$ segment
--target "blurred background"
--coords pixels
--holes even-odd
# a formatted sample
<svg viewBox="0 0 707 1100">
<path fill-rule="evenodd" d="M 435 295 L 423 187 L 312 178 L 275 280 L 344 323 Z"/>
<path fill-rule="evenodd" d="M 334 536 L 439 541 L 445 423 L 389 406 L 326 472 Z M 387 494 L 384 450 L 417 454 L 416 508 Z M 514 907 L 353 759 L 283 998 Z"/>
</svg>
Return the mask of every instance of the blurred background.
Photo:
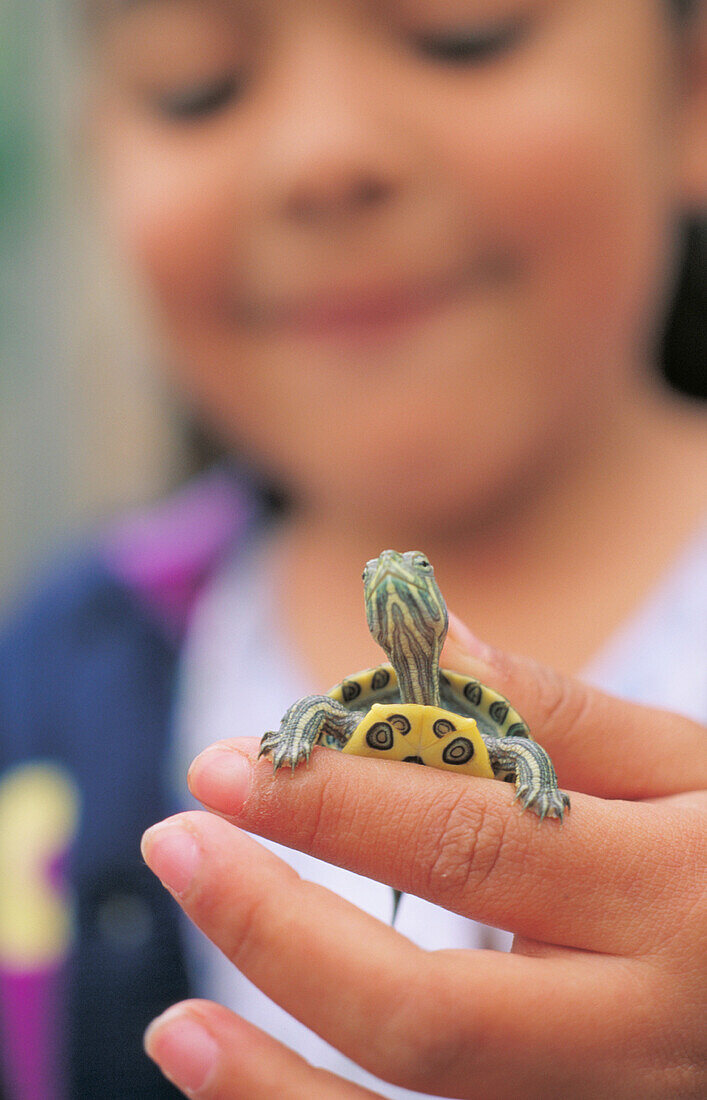
<svg viewBox="0 0 707 1100">
<path fill-rule="evenodd" d="M 96 228 L 78 122 L 81 87 L 77 37 L 72 34 L 70 0 L 2 0 L 0 7 L 0 603 L 61 540 L 123 504 L 152 497 L 180 477 L 186 454 L 176 419 L 148 369 L 151 355 L 146 329 L 140 322 L 140 302 L 130 301 L 129 284 Z"/>
<path fill-rule="evenodd" d="M 121 506 L 153 497 L 183 477 L 195 462 L 194 444 L 149 368 L 153 355 L 139 303 L 129 292 L 129 282 L 101 234 L 92 204 L 89 170 L 82 153 L 80 128 L 81 66 L 79 38 L 72 20 L 72 0 L 1 0 L 0 15 L 0 605 L 60 541 Z M 707 396 L 705 222 L 689 231 L 690 273 L 681 283 L 682 309 L 694 317 L 687 347 L 683 330 L 671 323 L 665 337 L 665 370 L 674 385 L 693 394 Z"/>
</svg>

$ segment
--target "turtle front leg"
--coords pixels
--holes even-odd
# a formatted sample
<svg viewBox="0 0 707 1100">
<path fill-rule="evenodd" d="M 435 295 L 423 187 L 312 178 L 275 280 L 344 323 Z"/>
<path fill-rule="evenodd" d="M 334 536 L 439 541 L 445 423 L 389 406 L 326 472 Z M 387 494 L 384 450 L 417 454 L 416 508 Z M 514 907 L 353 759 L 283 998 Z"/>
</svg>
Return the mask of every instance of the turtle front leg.
<svg viewBox="0 0 707 1100">
<path fill-rule="evenodd" d="M 531 809 L 543 819 L 547 816 L 563 819 L 564 810 L 570 808 L 570 800 L 567 794 L 558 789 L 556 774 L 548 753 L 536 742 L 524 737 L 492 738 L 484 736 L 494 774 L 507 773 L 506 777 L 516 785 L 516 799 L 520 799 L 523 809 Z"/>
<path fill-rule="evenodd" d="M 271 756 L 274 773 L 283 765 L 290 765 L 293 771 L 301 761 L 307 761 L 315 744 L 321 743 L 341 750 L 363 717 L 363 713 L 349 710 L 326 695 L 311 695 L 298 700 L 286 712 L 277 731 L 268 731 L 262 737 L 259 756 Z"/>
</svg>

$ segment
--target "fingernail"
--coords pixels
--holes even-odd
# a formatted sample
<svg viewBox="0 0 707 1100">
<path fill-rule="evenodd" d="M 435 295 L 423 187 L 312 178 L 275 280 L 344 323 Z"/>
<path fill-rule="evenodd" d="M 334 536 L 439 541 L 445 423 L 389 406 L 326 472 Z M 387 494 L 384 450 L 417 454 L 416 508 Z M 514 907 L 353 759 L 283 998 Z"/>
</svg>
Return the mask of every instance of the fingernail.
<svg viewBox="0 0 707 1100">
<path fill-rule="evenodd" d="M 153 826 L 147 830 L 142 839 L 141 850 L 146 863 L 168 889 L 179 897 L 187 893 L 196 872 L 200 859 L 200 849 L 194 836 L 173 818 Z"/>
<path fill-rule="evenodd" d="M 237 815 L 241 810 L 252 788 L 253 770 L 251 763 L 246 757 L 234 749 L 219 745 L 208 748 L 195 759 L 189 770 L 188 780 L 190 789 L 196 798 L 208 807 L 230 815 Z"/>
<path fill-rule="evenodd" d="M 449 629 L 448 636 L 451 642 L 468 653 L 473 658 L 487 665 L 493 665 L 496 651 L 490 646 L 474 635 L 465 623 L 454 614 L 449 611 Z"/>
<path fill-rule="evenodd" d="M 199 1021 L 182 1006 L 175 1006 L 151 1023 L 145 1034 L 144 1041 L 145 1051 L 158 1065 L 167 1078 L 179 1088 L 193 1096 L 205 1087 L 214 1073 L 219 1059 L 219 1048 L 214 1038 Z"/>
</svg>

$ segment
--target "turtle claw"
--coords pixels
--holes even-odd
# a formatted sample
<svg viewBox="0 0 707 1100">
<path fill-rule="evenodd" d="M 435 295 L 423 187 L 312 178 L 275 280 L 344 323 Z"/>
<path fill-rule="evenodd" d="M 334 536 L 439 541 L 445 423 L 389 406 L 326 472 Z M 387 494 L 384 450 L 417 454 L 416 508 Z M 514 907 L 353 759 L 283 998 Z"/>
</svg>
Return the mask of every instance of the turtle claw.
<svg viewBox="0 0 707 1100">
<path fill-rule="evenodd" d="M 297 739 L 281 735 L 279 731 L 268 731 L 262 736 L 258 757 L 269 756 L 272 761 L 274 775 L 281 767 L 290 766 L 292 773 L 301 762 L 307 762 L 311 753 L 312 746 L 307 743 L 298 743 Z"/>
<path fill-rule="evenodd" d="M 278 732 L 273 730 L 267 732 L 262 736 L 258 754 L 258 758 L 273 754 L 273 759 L 278 746 Z"/>
<path fill-rule="evenodd" d="M 514 800 L 520 800 L 523 810 L 530 809 L 543 820 L 547 817 L 557 818 L 562 822 L 565 809 L 570 810 L 570 799 L 568 795 L 556 788 L 542 788 L 538 790 L 533 790 L 526 784 L 517 788 Z"/>
</svg>

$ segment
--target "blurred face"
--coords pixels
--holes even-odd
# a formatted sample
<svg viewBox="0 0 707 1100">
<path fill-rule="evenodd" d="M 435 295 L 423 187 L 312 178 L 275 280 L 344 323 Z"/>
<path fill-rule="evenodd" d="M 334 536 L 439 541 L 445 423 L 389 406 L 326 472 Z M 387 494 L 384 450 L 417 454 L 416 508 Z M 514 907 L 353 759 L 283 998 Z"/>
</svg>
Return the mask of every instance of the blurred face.
<svg viewBox="0 0 707 1100">
<path fill-rule="evenodd" d="M 350 518 L 385 516 L 393 501 L 418 530 L 475 514 L 512 493 L 602 424 L 649 345 L 652 316 L 660 309 L 668 227 L 674 206 L 674 38 L 661 0 L 115 0 L 107 2 L 97 28 L 99 152 L 111 215 L 154 298 L 174 375 L 203 418 L 315 508 L 343 509 Z"/>
</svg>

